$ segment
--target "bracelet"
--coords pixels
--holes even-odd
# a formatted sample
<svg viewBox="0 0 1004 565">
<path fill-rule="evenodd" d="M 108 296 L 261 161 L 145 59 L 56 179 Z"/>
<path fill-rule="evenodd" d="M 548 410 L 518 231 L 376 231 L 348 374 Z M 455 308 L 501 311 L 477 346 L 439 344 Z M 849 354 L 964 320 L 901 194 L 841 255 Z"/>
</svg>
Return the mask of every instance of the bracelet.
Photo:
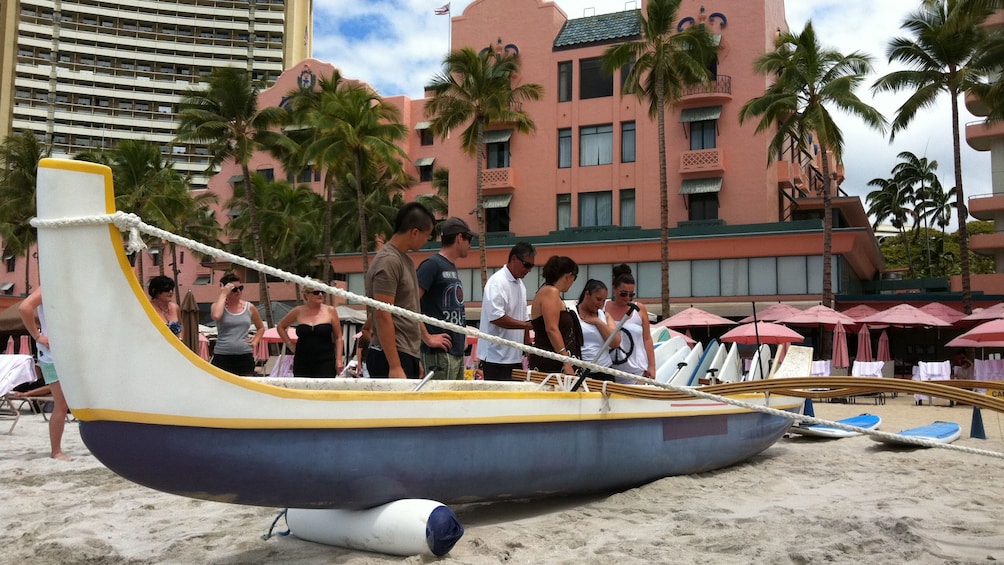
<svg viewBox="0 0 1004 565">
<path fill-rule="evenodd" d="M 568 351 L 567 347 L 564 347 L 557 351 L 558 354 L 563 354 L 568 353 Z"/>
</svg>

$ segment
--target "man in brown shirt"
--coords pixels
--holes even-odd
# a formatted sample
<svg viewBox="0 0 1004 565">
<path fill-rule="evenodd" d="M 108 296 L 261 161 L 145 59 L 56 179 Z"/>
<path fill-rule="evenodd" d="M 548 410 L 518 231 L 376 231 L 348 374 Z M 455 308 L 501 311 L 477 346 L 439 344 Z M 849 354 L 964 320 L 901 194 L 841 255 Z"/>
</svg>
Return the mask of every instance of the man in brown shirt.
<svg viewBox="0 0 1004 565">
<path fill-rule="evenodd" d="M 411 202 L 400 208 L 395 221 L 395 232 L 375 256 L 365 276 L 365 286 L 368 297 L 415 312 L 420 312 L 418 283 L 414 263 L 407 253 L 421 248 L 429 239 L 435 225 L 435 217 L 421 203 Z M 420 348 L 422 337 L 420 321 L 371 308 L 372 338 L 366 360 L 367 368 L 371 377 L 420 378 Z"/>
</svg>

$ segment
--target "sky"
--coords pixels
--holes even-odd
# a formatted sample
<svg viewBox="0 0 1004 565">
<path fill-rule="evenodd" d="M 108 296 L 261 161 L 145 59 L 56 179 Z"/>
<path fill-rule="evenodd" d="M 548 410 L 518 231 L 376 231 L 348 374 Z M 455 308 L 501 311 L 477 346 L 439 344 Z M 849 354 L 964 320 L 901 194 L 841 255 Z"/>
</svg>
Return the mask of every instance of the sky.
<svg viewBox="0 0 1004 565">
<path fill-rule="evenodd" d="M 347 77 L 362 79 L 386 96 L 403 94 L 413 98 L 422 98 L 424 85 L 441 69 L 441 62 L 448 50 L 449 17 L 434 15 L 434 10 L 444 5 L 447 0 L 366 0 L 348 3 L 344 0 L 314 0 L 313 57 L 334 64 Z M 891 121 L 907 94 L 872 94 L 868 87 L 880 76 L 896 68 L 887 64 L 886 47 L 890 38 L 904 33 L 898 27 L 917 3 L 909 0 L 787 0 L 786 19 L 792 32 L 800 31 L 810 19 L 823 46 L 847 53 L 857 50 L 873 56 L 875 71 L 858 94 Z M 866 184 L 871 179 L 888 177 L 899 153 L 905 150 L 938 162 L 938 173 L 945 188 L 954 186 L 950 105 L 946 94 L 934 108 L 922 112 L 907 129 L 899 132 L 893 145 L 886 136 L 867 128 L 856 118 L 836 113 L 836 120 L 844 134 L 845 180 L 841 187 L 848 195 L 864 197 L 873 189 Z M 963 178 L 966 197 L 991 194 L 990 153 L 971 150 L 964 140 L 964 124 L 975 120 L 960 99 Z M 641 5 L 629 0 L 557 0 L 557 4 L 571 18 L 622 11 Z M 459 16 L 472 0 L 451 0 L 452 15 Z M 715 0 L 708 0 L 709 10 L 715 10 Z"/>
</svg>

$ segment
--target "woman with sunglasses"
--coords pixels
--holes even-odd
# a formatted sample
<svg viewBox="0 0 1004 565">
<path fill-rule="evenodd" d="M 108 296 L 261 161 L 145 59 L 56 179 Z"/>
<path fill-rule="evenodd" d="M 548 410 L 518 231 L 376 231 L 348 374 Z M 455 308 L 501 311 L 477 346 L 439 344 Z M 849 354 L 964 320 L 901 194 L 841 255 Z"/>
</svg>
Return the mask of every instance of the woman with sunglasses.
<svg viewBox="0 0 1004 565">
<path fill-rule="evenodd" d="M 293 375 L 297 377 L 334 378 L 343 368 L 343 358 L 341 344 L 342 333 L 336 307 L 324 303 L 325 292 L 320 290 L 306 290 L 304 294 L 305 304 L 294 307 L 277 325 L 277 330 L 287 349 L 293 352 Z M 288 333 L 288 329 L 291 325 L 295 326 L 297 340 L 294 344 Z"/>
<path fill-rule="evenodd" d="M 654 379 L 656 374 L 654 346 L 651 334 L 647 310 L 644 304 L 637 302 L 638 310 L 632 313 L 621 329 L 621 342 L 619 346 L 611 349 L 612 367 L 628 373 Z M 605 312 L 615 320 L 621 319 L 628 313 L 629 305 L 635 297 L 636 282 L 628 265 L 622 264 L 613 268 L 613 299 L 606 303 Z M 617 381 L 629 384 L 636 382 L 618 376 Z"/>
<path fill-rule="evenodd" d="M 578 267 L 571 258 L 563 256 L 552 256 L 545 264 L 541 272 L 545 281 L 534 297 L 530 311 L 531 323 L 535 333 L 535 348 L 550 351 L 566 356 L 581 358 L 582 331 L 576 314 L 566 307 L 561 295 L 568 291 L 577 277 Z M 528 357 L 528 366 L 533 370 L 552 373 L 574 374 L 575 367 L 570 364 L 538 356 L 531 353 Z"/>
<path fill-rule="evenodd" d="M 211 363 L 215 366 L 238 375 L 253 376 L 255 364 L 253 354 L 253 349 L 263 335 L 265 328 L 257 308 L 242 298 L 244 287 L 239 277 L 231 272 L 220 278 L 221 290 L 220 295 L 211 307 L 211 315 L 217 326 L 217 338 Z M 256 329 L 255 335 L 249 338 L 249 329 L 253 322 Z"/>
</svg>

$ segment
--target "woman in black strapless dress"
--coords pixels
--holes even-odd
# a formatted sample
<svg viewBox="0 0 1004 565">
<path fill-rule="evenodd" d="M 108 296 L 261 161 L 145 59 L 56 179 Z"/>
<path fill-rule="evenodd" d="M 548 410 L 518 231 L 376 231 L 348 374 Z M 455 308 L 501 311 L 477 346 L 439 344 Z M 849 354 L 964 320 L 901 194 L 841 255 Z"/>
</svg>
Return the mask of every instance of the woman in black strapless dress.
<svg viewBox="0 0 1004 565">
<path fill-rule="evenodd" d="M 324 303 L 324 291 L 305 291 L 305 304 L 293 308 L 277 325 L 277 330 L 287 349 L 293 352 L 293 376 L 298 377 L 327 378 L 336 377 L 343 368 L 343 360 L 340 322 L 335 307 Z M 288 334 L 289 326 L 295 326 L 296 344 Z"/>
</svg>

